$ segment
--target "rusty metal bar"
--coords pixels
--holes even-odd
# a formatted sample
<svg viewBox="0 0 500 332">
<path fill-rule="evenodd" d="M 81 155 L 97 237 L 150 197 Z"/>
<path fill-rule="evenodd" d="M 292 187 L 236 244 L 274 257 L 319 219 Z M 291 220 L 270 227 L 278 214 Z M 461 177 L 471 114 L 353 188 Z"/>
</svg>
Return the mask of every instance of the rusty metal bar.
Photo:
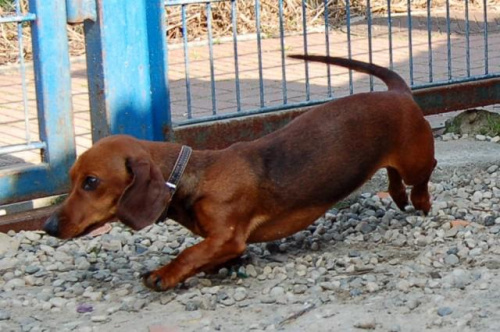
<svg viewBox="0 0 500 332">
<path fill-rule="evenodd" d="M 250 116 L 223 121 L 206 122 L 194 125 L 180 127 L 175 129 L 169 133 L 169 140 L 179 142 L 183 142 L 183 144 L 189 145 L 197 149 L 219 149 L 224 148 L 238 141 L 249 141 L 265 135 L 282 127 L 299 115 L 303 113 L 306 109 L 298 109 Z"/>
<path fill-rule="evenodd" d="M 500 78 L 492 78 L 483 80 L 475 81 L 464 83 L 459 83 L 428 88 L 420 89 L 413 92 L 415 99 L 423 109 L 425 115 L 429 115 L 442 113 L 489 105 L 500 103 Z"/>
<path fill-rule="evenodd" d="M 53 206 L 17 213 L 0 216 L 0 232 L 5 233 L 12 230 L 17 232 L 23 230 L 41 230 L 45 221 L 49 215 L 53 213 L 59 206 Z"/>
<path fill-rule="evenodd" d="M 307 110 L 307 107 L 288 111 L 276 112 L 239 118 L 233 120 L 209 122 L 175 128 L 168 136 L 170 140 L 190 145 L 198 149 L 209 149 L 224 148 L 237 141 L 248 141 L 262 136 L 276 130 Z M 429 115 L 500 103 L 500 77 L 486 80 L 427 88 L 414 91 L 414 98 L 422 108 L 425 115 Z"/>
</svg>

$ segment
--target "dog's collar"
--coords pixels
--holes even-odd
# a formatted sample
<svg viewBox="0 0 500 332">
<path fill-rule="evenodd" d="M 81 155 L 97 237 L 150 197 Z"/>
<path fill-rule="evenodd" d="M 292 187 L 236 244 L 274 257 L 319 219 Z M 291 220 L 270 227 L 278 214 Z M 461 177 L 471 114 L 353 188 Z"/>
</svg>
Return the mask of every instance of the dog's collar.
<svg viewBox="0 0 500 332">
<path fill-rule="evenodd" d="M 171 198 L 174 195 L 181 178 L 188 163 L 192 152 L 191 148 L 183 145 L 179 154 L 176 162 L 167 182 L 166 181 L 166 186 L 170 189 L 171 193 Z"/>
</svg>

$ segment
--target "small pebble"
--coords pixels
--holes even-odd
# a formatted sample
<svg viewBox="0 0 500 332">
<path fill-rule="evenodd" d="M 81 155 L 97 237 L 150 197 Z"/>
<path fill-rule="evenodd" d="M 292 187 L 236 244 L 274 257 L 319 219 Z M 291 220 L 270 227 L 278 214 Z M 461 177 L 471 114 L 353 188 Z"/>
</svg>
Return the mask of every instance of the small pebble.
<svg viewBox="0 0 500 332">
<path fill-rule="evenodd" d="M 9 320 L 11 317 L 11 313 L 8 311 L 1 309 L 0 310 L 0 321 L 7 320 Z"/>
<path fill-rule="evenodd" d="M 454 265 L 458 264 L 460 260 L 459 259 L 455 254 L 449 254 L 451 255 L 447 255 L 444 260 L 446 265 Z"/>
<path fill-rule="evenodd" d="M 476 139 L 480 141 L 484 141 L 486 140 L 486 136 L 485 135 L 481 135 L 479 134 L 475 136 Z"/>
<path fill-rule="evenodd" d="M 441 307 L 437 309 L 437 314 L 442 317 L 447 316 L 451 314 L 452 314 L 453 310 L 449 307 Z"/>
<path fill-rule="evenodd" d="M 108 316 L 104 315 L 95 315 L 97 316 L 92 316 L 91 319 L 92 322 L 104 322 L 108 320 Z"/>
<path fill-rule="evenodd" d="M 83 303 L 84 304 L 79 304 L 76 309 L 77 312 L 80 313 L 85 313 L 92 312 L 93 310 L 93 306 L 89 304 Z"/>
<path fill-rule="evenodd" d="M 359 322 L 354 324 L 354 327 L 358 329 L 369 330 L 375 330 L 377 325 L 375 320 L 373 319 L 367 319 L 369 320 Z"/>
<path fill-rule="evenodd" d="M 245 300 L 247 296 L 247 291 L 246 289 L 242 287 L 238 287 L 235 291 L 234 295 L 233 296 L 234 300 L 239 302 L 240 301 Z"/>
</svg>

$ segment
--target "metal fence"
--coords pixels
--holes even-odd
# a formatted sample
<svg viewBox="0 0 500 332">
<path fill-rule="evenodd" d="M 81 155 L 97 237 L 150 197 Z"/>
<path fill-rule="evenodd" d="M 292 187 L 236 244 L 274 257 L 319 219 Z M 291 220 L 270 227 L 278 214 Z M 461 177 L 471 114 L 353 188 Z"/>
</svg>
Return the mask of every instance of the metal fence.
<svg viewBox="0 0 500 332">
<path fill-rule="evenodd" d="M 22 135 L 13 135 L 15 138 L 2 137 L 2 141 L 5 145 L 0 147 L 0 154 L 8 154 L 25 151 L 33 149 L 40 149 L 45 147 L 44 143 L 39 141 L 38 137 L 34 138 L 30 129 L 34 122 L 37 122 L 29 108 L 28 101 L 28 75 L 24 57 L 24 46 L 26 43 L 23 31 L 23 22 L 31 22 L 35 20 L 36 16 L 32 13 L 22 14 L 21 9 L 20 0 L 16 0 L 14 4 L 13 12 L 9 15 L 0 17 L 0 24 L 11 24 L 16 25 L 18 55 L 17 56 L 17 62 L 19 65 L 14 75 L 15 79 L 9 82 L 6 79 L 1 86 L 7 87 L 9 83 L 19 87 L 21 98 L 19 101 L 15 101 L 13 105 L 8 105 L 13 108 L 12 111 L 19 111 L 18 114 L 9 114 L 14 118 L 18 120 L 22 127 L 17 130 L 22 131 Z M 9 136 L 9 128 L 4 127 L 2 131 L 2 135 Z M 1 125 L 5 126 L 13 123 L 5 118 Z M 1 101 L 8 103 L 3 97 Z M 29 76 L 33 76 L 32 71 Z M 18 143 L 20 141 L 23 143 Z"/>
<path fill-rule="evenodd" d="M 415 90 L 444 85 L 500 77 L 499 22 L 498 10 L 489 14 L 486 0 L 480 3 L 467 0 L 439 2 L 430 0 L 423 2 L 405 1 L 366 1 L 362 9 L 358 4 L 354 15 L 350 2 L 322 1 L 303 1 L 297 17 L 282 17 L 286 1 L 276 1 L 278 29 L 271 34 L 263 32 L 261 26 L 261 4 L 259 0 L 254 2 L 254 18 L 255 30 L 243 36 L 239 35 L 237 1 L 231 1 L 230 19 L 226 23 L 231 26 L 226 36 L 214 38 L 211 19 L 220 1 L 166 1 L 168 22 L 168 8 L 180 7 L 180 25 L 176 19 L 173 26 L 181 30 L 182 38 L 177 45 L 170 43 L 170 76 L 172 117 L 176 126 L 183 126 L 209 120 L 217 120 L 290 108 L 308 106 L 351 93 L 378 89 L 373 79 L 340 70 L 315 65 L 301 64 L 286 58 L 286 53 L 314 53 L 355 58 L 387 66 L 399 72 Z M 205 41 L 190 42 L 189 13 L 193 16 L 200 15 L 207 18 Z M 300 25 L 296 31 L 287 31 L 282 21 L 286 19 L 292 19 Z M 313 9 L 316 16 L 312 25 L 307 22 Z M 332 21 L 331 14 L 336 11 L 341 13 Z"/>
</svg>

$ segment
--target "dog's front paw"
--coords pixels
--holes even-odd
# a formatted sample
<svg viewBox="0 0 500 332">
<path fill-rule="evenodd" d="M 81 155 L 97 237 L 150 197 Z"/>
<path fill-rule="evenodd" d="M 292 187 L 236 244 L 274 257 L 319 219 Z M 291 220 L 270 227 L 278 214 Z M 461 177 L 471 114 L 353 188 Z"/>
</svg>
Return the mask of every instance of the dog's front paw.
<svg viewBox="0 0 500 332">
<path fill-rule="evenodd" d="M 171 288 L 171 287 L 163 276 L 157 271 L 150 271 L 142 275 L 143 282 L 145 286 L 151 289 L 159 292 L 161 291 L 165 291 Z"/>
</svg>

